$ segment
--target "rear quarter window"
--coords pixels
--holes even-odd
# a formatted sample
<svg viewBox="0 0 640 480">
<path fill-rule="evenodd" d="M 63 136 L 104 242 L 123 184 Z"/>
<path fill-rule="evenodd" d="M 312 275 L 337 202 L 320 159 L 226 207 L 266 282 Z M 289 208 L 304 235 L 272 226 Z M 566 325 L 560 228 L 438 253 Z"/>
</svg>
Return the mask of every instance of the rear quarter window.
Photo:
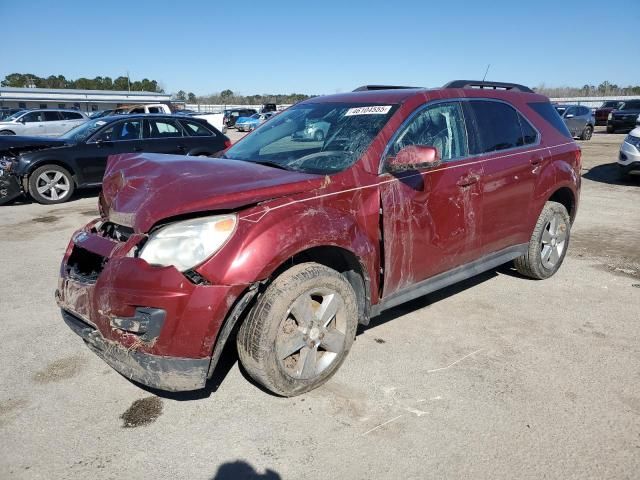
<svg viewBox="0 0 640 480">
<path fill-rule="evenodd" d="M 528 106 L 539 115 L 560 134 L 571 139 L 572 137 L 566 125 L 554 107 L 548 102 L 535 102 L 531 103 L 528 103 Z"/>
<path fill-rule="evenodd" d="M 518 114 L 514 108 L 504 103 L 491 101 L 471 101 L 470 106 L 476 122 L 476 127 L 479 135 L 477 147 L 478 151 L 472 153 L 486 153 L 508 149 L 523 145 L 523 135 L 518 116 Z"/>
</svg>

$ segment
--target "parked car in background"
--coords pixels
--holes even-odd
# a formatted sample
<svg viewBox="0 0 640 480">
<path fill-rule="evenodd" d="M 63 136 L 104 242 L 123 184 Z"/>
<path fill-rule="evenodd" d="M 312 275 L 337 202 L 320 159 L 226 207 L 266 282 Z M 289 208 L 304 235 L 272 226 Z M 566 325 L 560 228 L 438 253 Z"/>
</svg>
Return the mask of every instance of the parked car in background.
<svg viewBox="0 0 640 480">
<path fill-rule="evenodd" d="M 612 100 L 610 101 L 605 101 L 600 107 L 595 110 L 595 118 L 596 122 L 595 125 L 599 126 L 603 126 L 607 125 L 608 115 L 614 110 L 618 108 L 624 102 L 616 100 Z"/>
<path fill-rule="evenodd" d="M 249 117 L 241 117 L 237 119 L 235 126 L 238 131 L 244 131 L 248 132 L 253 130 L 276 114 L 277 113 L 273 111 L 268 112 L 263 114 L 257 113 Z"/>
<path fill-rule="evenodd" d="M 636 128 L 631 131 L 624 140 L 619 151 L 618 162 L 622 176 L 625 177 L 632 175 L 640 175 L 640 119 L 637 123 Z"/>
<path fill-rule="evenodd" d="M 236 122 L 238 118 L 243 117 L 249 117 L 259 112 L 254 109 L 246 108 L 238 108 L 236 109 L 230 109 L 224 110 L 224 116 L 223 120 L 225 124 L 228 128 L 234 127 Z"/>
<path fill-rule="evenodd" d="M 180 115 L 190 117 L 199 118 L 207 121 L 211 125 L 223 133 L 226 133 L 227 128 L 224 122 L 224 114 L 222 113 L 198 112 L 190 110 L 179 110 L 173 113 L 176 115 Z"/>
<path fill-rule="evenodd" d="M 172 110 L 168 105 L 164 104 L 148 104 L 144 105 L 132 105 L 119 107 L 115 109 L 112 113 L 113 115 L 124 114 L 142 114 L 146 113 L 157 114 L 172 114 Z"/>
<path fill-rule="evenodd" d="M 607 124 L 607 133 L 614 133 L 619 130 L 626 131 L 630 131 L 635 128 L 637 120 L 640 118 L 640 100 L 629 100 L 623 102 L 618 109 L 611 112 L 608 117 Z"/>
<path fill-rule="evenodd" d="M 522 275 L 540 280 L 553 276 L 563 264 L 579 202 L 581 151 L 547 99 L 520 85 L 457 81 L 438 89 L 405 89 L 369 90 L 317 97 L 294 105 L 236 143 L 217 160 L 149 155 L 121 155 L 109 163 L 100 200 L 100 216 L 72 235 L 62 261 L 56 297 L 64 321 L 98 355 L 126 377 L 155 388 L 175 391 L 202 389 L 212 374 L 228 339 L 235 339 L 242 365 L 254 380 L 277 395 L 296 396 L 322 385 L 338 370 L 352 348 L 357 328 L 381 312 L 511 261 Z M 291 138 L 310 121 L 319 119 L 331 124 L 324 142 L 301 144 Z M 414 338 L 413 332 L 405 331 L 407 342 Z"/>
<path fill-rule="evenodd" d="M 554 107 L 565 123 L 571 134 L 574 138 L 577 137 L 583 140 L 590 140 L 593 134 L 595 123 L 595 119 L 590 108 L 578 105 L 565 105 L 559 104 Z"/>
<path fill-rule="evenodd" d="M 212 156 L 232 145 L 229 139 L 202 119 L 163 115 L 128 115 L 106 117 L 88 121 L 56 139 L 51 140 L 50 148 L 40 149 L 38 144 L 31 152 L 19 152 L 4 170 L 6 175 L 14 175 L 26 193 L 39 203 L 48 204 L 62 203 L 69 200 L 75 188 L 100 186 L 109 156 L 125 153 L 141 152 L 196 156 Z M 23 145 L 22 150 L 29 150 L 28 145 Z"/>
<path fill-rule="evenodd" d="M 320 120 L 315 120 L 307 123 L 304 129 L 297 132 L 293 135 L 293 139 L 298 140 L 311 140 L 319 142 L 324 140 L 327 134 L 330 127 L 330 123 Z"/>
<path fill-rule="evenodd" d="M 277 111 L 277 105 L 274 103 L 265 103 L 267 104 L 263 104 L 262 108 L 260 112 L 260 113 L 275 112 Z"/>
<path fill-rule="evenodd" d="M 88 117 L 82 112 L 76 110 L 56 109 L 36 109 L 32 110 L 22 110 L 0 121 L 0 135 L 48 136 L 53 137 L 58 136 L 87 121 Z"/>
<path fill-rule="evenodd" d="M 112 115 L 114 111 L 113 109 L 108 109 L 106 110 L 101 110 L 92 112 L 89 116 L 90 119 L 94 119 L 101 118 L 107 116 Z"/>
<path fill-rule="evenodd" d="M 26 109 L 14 108 L 9 108 L 7 109 L 0 109 L 0 121 L 1 121 L 10 116 L 14 115 L 14 114 L 24 110 Z"/>
</svg>

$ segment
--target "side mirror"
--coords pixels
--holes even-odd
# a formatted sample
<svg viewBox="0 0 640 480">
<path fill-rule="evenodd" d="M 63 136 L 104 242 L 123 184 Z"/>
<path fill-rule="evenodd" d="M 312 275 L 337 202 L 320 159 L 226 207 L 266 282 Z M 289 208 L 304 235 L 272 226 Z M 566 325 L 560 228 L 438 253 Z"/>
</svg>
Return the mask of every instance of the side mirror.
<svg viewBox="0 0 640 480">
<path fill-rule="evenodd" d="M 20 123 L 25 124 L 25 117 L 22 117 L 17 120 Z"/>
<path fill-rule="evenodd" d="M 440 164 L 441 160 L 438 151 L 434 146 L 411 145 L 401 149 L 395 157 L 388 157 L 386 163 L 386 167 L 389 172 L 401 172 L 409 170 L 432 168 Z"/>
<path fill-rule="evenodd" d="M 574 114 L 568 114 L 564 117 L 568 119 L 575 117 L 574 116 Z"/>
</svg>

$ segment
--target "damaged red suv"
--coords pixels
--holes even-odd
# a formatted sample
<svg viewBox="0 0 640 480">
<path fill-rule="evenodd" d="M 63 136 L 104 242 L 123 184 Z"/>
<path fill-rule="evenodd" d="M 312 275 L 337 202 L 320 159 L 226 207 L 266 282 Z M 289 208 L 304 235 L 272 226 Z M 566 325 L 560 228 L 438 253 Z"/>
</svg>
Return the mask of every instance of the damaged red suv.
<svg viewBox="0 0 640 480">
<path fill-rule="evenodd" d="M 319 97 L 301 102 L 268 121 L 216 159 L 141 153 L 110 157 L 99 204 L 101 216 L 74 234 L 63 258 L 56 297 L 65 321 L 101 358 L 126 377 L 155 388 L 174 391 L 204 388 L 229 338 L 235 338 L 241 363 L 256 381 L 277 394 L 291 397 L 321 385 L 340 367 L 353 344 L 358 323 L 365 324 L 382 311 L 511 261 L 523 275 L 540 280 L 552 276 L 563 262 L 578 205 L 581 152 L 547 98 L 517 84 L 457 81 L 438 89 L 368 86 L 350 93 Z M 305 131 L 323 131 L 323 136 L 305 135 Z"/>
</svg>

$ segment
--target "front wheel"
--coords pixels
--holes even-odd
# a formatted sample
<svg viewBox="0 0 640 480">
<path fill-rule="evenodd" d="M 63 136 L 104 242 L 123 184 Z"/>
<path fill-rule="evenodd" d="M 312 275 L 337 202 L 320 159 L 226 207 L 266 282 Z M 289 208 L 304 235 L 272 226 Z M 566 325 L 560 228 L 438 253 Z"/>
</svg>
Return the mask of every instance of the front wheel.
<svg viewBox="0 0 640 480">
<path fill-rule="evenodd" d="M 43 204 L 56 204 L 65 202 L 70 198 L 73 193 L 75 186 L 72 176 L 69 171 L 57 165 L 46 165 L 36 169 L 29 177 L 29 193 L 36 202 Z"/>
<path fill-rule="evenodd" d="M 530 240 L 527 253 L 518 258 L 514 262 L 516 269 L 523 275 L 536 279 L 547 279 L 557 272 L 563 261 L 569 244 L 571 223 L 569 214 L 563 205 L 557 202 L 547 201 L 539 217 Z"/>
<path fill-rule="evenodd" d="M 6 130 L 2 130 L 4 131 L 0 131 L 0 135 L 5 136 L 14 135 L 16 134 L 12 131 Z"/>
<path fill-rule="evenodd" d="M 615 133 L 615 129 L 611 126 L 608 125 L 606 129 L 606 132 L 609 133 Z"/>
<path fill-rule="evenodd" d="M 240 328 L 237 339 L 238 352 L 242 365 L 253 379 L 274 393 L 288 397 L 298 395 L 316 388 L 328 380 L 338 369 L 346 357 L 354 341 L 358 319 L 357 302 L 355 292 L 344 276 L 332 269 L 316 263 L 304 263 L 293 267 L 276 278 L 259 299 Z"/>
</svg>

